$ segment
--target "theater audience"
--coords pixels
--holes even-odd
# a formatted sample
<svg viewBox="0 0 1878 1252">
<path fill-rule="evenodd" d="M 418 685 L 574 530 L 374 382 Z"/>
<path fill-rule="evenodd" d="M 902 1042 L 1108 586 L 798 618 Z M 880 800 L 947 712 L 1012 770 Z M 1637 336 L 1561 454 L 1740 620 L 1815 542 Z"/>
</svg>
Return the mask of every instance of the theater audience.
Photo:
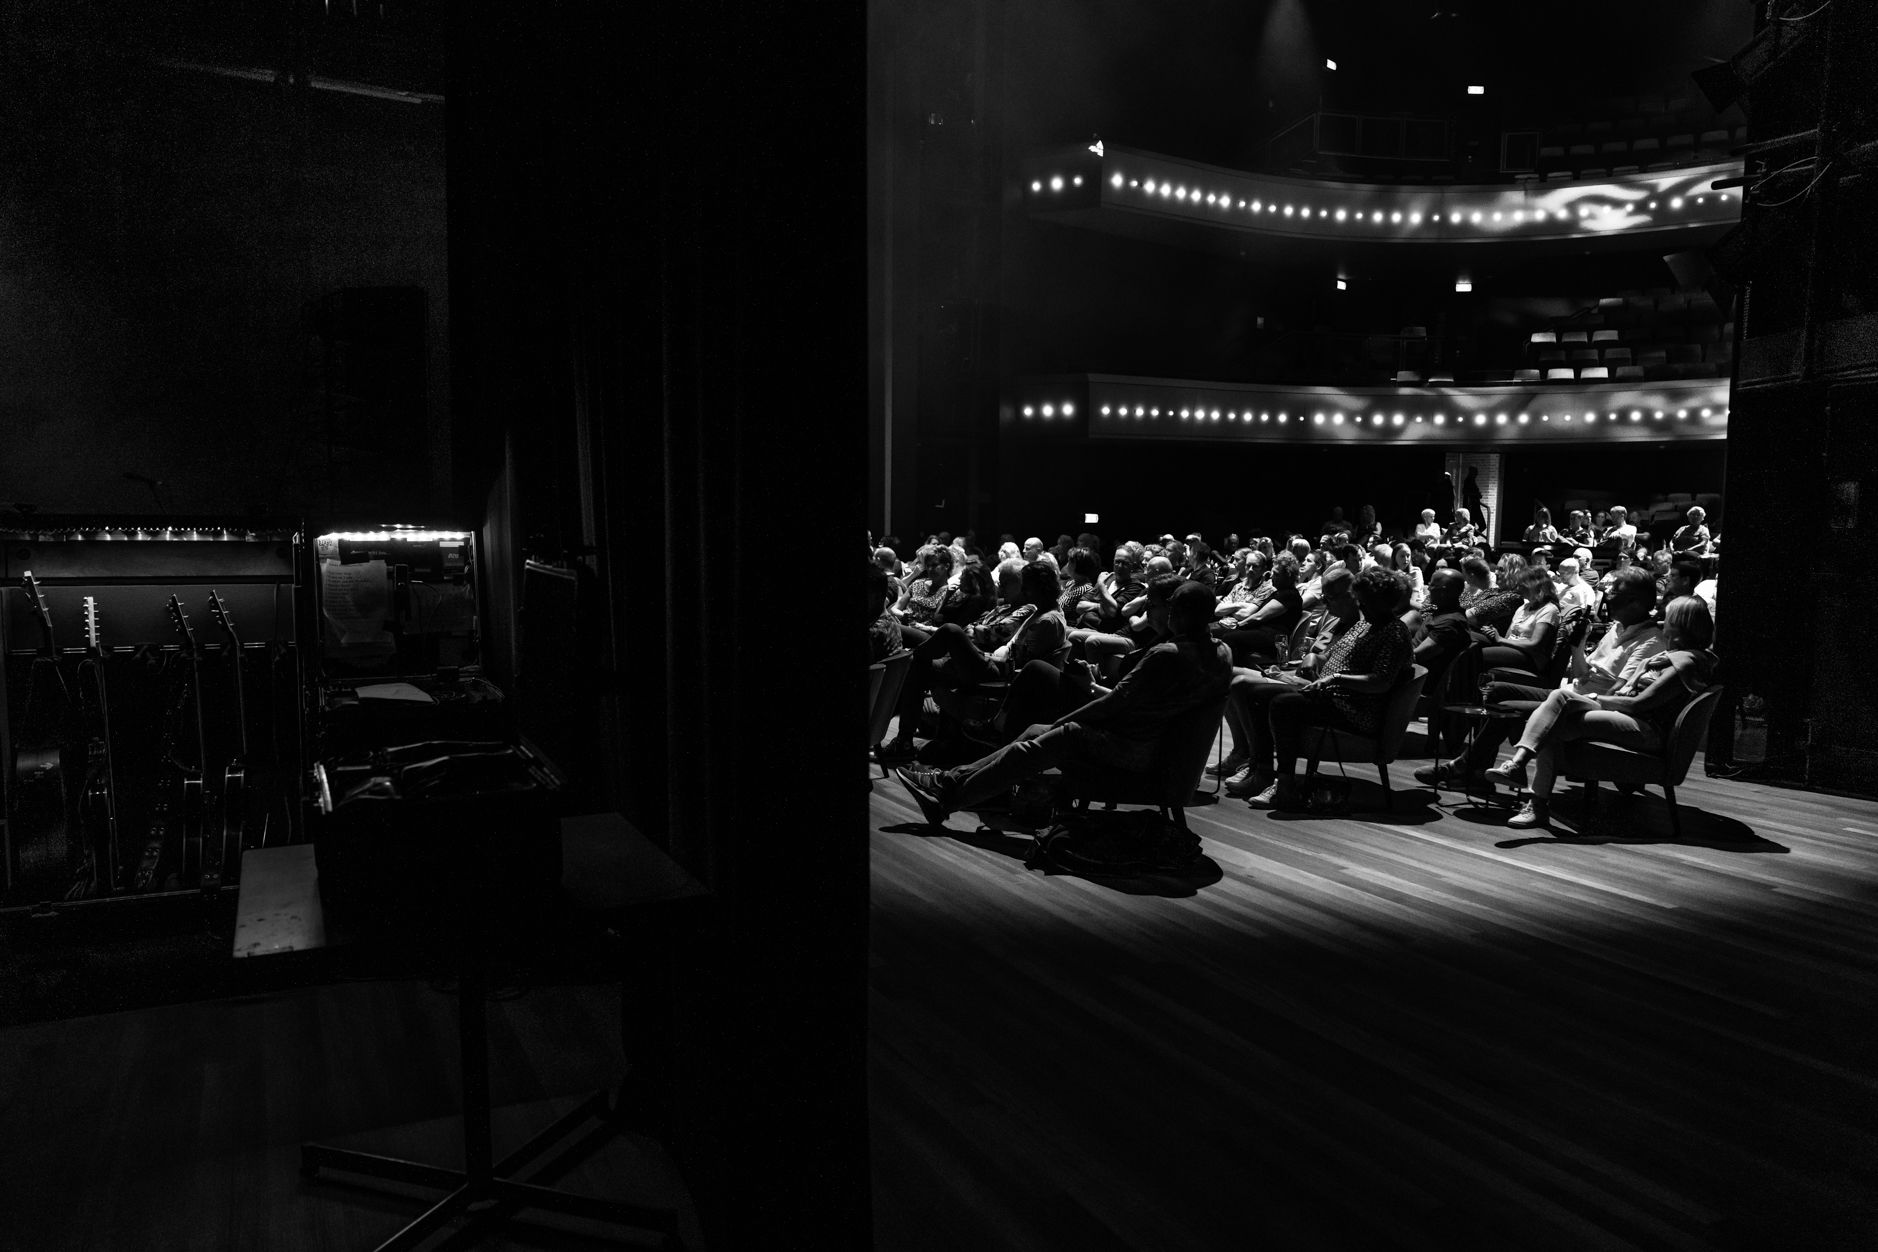
<svg viewBox="0 0 1878 1252">
<path fill-rule="evenodd" d="M 1007 794 L 1012 783 L 1070 761 L 1136 773 L 1149 768 L 1156 759 L 1164 731 L 1177 717 L 1219 698 L 1233 675 L 1226 648 L 1206 636 L 1214 608 L 1214 595 L 1206 587 L 1189 581 L 1177 587 L 1164 605 L 1156 603 L 1149 612 L 1165 616 L 1171 639 L 1155 645 L 1114 689 L 1049 724 L 1032 724 L 1012 743 L 968 765 L 948 770 L 906 766 L 898 773 L 930 822 L 941 825 L 951 812 L 980 805 Z"/>
<path fill-rule="evenodd" d="M 1153 579 L 1174 573 L 1172 562 L 1164 555 L 1149 557 L 1142 573 L 1140 593 L 1121 607 L 1120 626 L 1114 632 L 1091 632 L 1080 641 L 1084 658 L 1099 676 L 1110 659 L 1123 657 L 1143 646 L 1152 638 L 1153 632 L 1147 616 L 1146 586 L 1152 586 Z"/>
<path fill-rule="evenodd" d="M 1422 509 L 1420 520 L 1414 531 L 1414 537 L 1422 540 L 1426 548 L 1432 549 L 1444 546 L 1445 538 L 1443 527 L 1436 520 L 1436 512 L 1432 509 Z"/>
<path fill-rule="evenodd" d="M 1522 540 L 1527 544 L 1551 544 L 1559 541 L 1559 533 L 1553 525 L 1549 509 L 1542 504 L 1534 508 L 1532 524 L 1527 527 Z"/>
<path fill-rule="evenodd" d="M 940 610 L 940 624 L 953 624 L 967 626 L 979 620 L 997 604 L 997 596 L 995 582 L 992 573 L 985 569 L 978 556 L 966 556 L 956 576 L 954 591 Z"/>
<path fill-rule="evenodd" d="M 1371 547 L 1381 541 L 1383 534 L 1382 525 L 1378 522 L 1375 507 L 1369 503 L 1360 506 L 1357 522 L 1350 532 L 1351 541 L 1366 548 Z"/>
<path fill-rule="evenodd" d="M 1592 530 L 1590 514 L 1584 510 L 1572 510 L 1569 517 L 1568 525 L 1563 537 L 1567 541 L 1580 546 L 1589 546 L 1595 543 Z"/>
<path fill-rule="evenodd" d="M 1247 802 L 1253 806 L 1298 812 L 1304 805 L 1296 775 L 1297 759 L 1302 755 L 1307 731 L 1322 727 L 1373 735 L 1377 729 L 1388 694 L 1412 662 L 1412 646 L 1408 629 L 1395 614 L 1400 585 L 1391 571 L 1376 569 L 1357 575 L 1353 590 L 1362 619 L 1342 634 L 1325 655 L 1311 683 L 1271 696 L 1267 710 L 1277 773 L 1273 782 Z"/>
<path fill-rule="evenodd" d="M 1660 646 L 1657 626 L 1649 617 L 1655 602 L 1655 588 L 1645 572 L 1633 568 L 1619 575 L 1605 599 L 1614 624 L 1588 654 L 1581 642 L 1568 657 L 1564 689 L 1587 697 L 1606 694 L 1631 681 Z M 1474 742 L 1464 754 L 1414 771 L 1416 780 L 1426 785 L 1443 786 L 1477 776 L 1492 762 L 1508 731 L 1505 719 L 1493 719 L 1479 727 Z M 1483 690 L 1483 700 L 1488 703 L 1537 702 L 1549 697 L 1550 689 L 1509 681 L 1491 681 Z"/>
<path fill-rule="evenodd" d="M 1549 693 L 1531 714 L 1508 761 L 1485 771 L 1487 778 L 1523 791 L 1528 786 L 1527 767 L 1531 765 L 1530 797 L 1507 824 L 1523 828 L 1549 825 L 1549 803 L 1557 779 L 1557 745 L 1585 738 L 1646 752 L 1659 751 L 1669 736 L 1678 712 L 1712 683 L 1717 662 L 1712 650 L 1713 628 L 1706 606 L 1693 596 L 1679 596 L 1668 604 L 1658 637 L 1658 652 L 1608 691 L 1590 696 L 1565 688 Z"/>
<path fill-rule="evenodd" d="M 904 632 L 913 647 L 925 642 L 931 631 L 941 623 L 941 613 L 954 591 L 949 584 L 953 558 L 950 547 L 928 543 L 916 551 L 913 574 L 907 579 L 899 608 Z"/>
<path fill-rule="evenodd" d="M 1483 643 L 1490 645 L 1499 641 L 1487 633 L 1489 629 L 1501 635 L 1506 633 L 1519 606 L 1525 599 L 1520 580 L 1529 567 L 1525 559 L 1514 552 L 1502 556 L 1494 567 L 1494 584 L 1492 589 L 1477 598 L 1467 609 L 1470 622 Z"/>
<path fill-rule="evenodd" d="M 1339 638 L 1359 620 L 1360 610 L 1354 594 L 1355 578 L 1342 569 L 1332 571 L 1324 577 L 1324 607 L 1317 611 L 1311 626 L 1294 654 L 1281 655 L 1278 663 L 1261 669 L 1236 668 L 1229 691 L 1225 715 L 1231 734 L 1231 749 L 1217 771 L 1227 777 L 1227 793 L 1242 798 L 1262 792 L 1275 778 L 1275 746 L 1270 736 L 1269 701 L 1281 692 L 1300 688 L 1317 678 L 1319 667 Z"/>
<path fill-rule="evenodd" d="M 1468 556 L 1461 561 L 1459 567 L 1464 579 L 1464 586 L 1459 603 L 1463 610 L 1469 610 L 1493 592 L 1494 579 L 1493 568 L 1480 556 Z"/>
<path fill-rule="evenodd" d="M 1613 505 L 1610 510 L 1610 527 L 1602 536 L 1602 542 L 1616 542 L 1619 546 L 1619 551 L 1634 551 L 1638 542 L 1638 528 L 1628 520 L 1627 509 L 1621 505 Z"/>
<path fill-rule="evenodd" d="M 1423 571 L 1415 561 L 1415 555 L 1409 544 L 1398 542 L 1390 548 L 1386 566 L 1400 575 L 1407 582 L 1410 605 L 1418 609 L 1426 605 L 1426 581 Z"/>
<path fill-rule="evenodd" d="M 1288 554 L 1280 557 L 1272 573 L 1269 593 L 1255 605 L 1249 603 L 1229 622 L 1222 620 L 1216 634 L 1232 651 L 1236 664 L 1247 664 L 1253 655 L 1279 656 L 1304 611 L 1301 595 L 1297 589 L 1297 567 L 1294 559 Z"/>
<path fill-rule="evenodd" d="M 1473 546 L 1477 539 L 1478 532 L 1471 519 L 1469 511 L 1466 507 L 1458 507 L 1454 510 L 1453 519 L 1444 536 L 1443 542 L 1449 549 L 1461 549 Z"/>
<path fill-rule="evenodd" d="M 1068 552 L 1061 574 L 1063 586 L 1057 605 L 1070 627 L 1085 628 L 1099 626 L 1104 619 L 1120 608 L 1100 584 L 1101 569 L 1093 552 L 1086 548 L 1075 547 Z"/>
</svg>

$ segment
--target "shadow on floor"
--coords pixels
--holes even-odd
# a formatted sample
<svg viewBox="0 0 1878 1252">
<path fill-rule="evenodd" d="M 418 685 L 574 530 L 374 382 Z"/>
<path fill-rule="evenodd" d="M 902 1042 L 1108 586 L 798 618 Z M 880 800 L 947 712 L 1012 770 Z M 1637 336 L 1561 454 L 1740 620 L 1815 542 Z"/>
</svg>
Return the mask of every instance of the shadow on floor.
<svg viewBox="0 0 1878 1252">
<path fill-rule="evenodd" d="M 1737 854 L 1786 854 L 1790 848 L 1759 835 L 1743 822 L 1682 803 L 1677 806 L 1681 825 L 1680 837 L 1672 827 L 1667 800 L 1653 793 L 1626 795 L 1605 790 L 1596 804 L 1587 804 L 1581 791 L 1558 800 L 1553 804 L 1551 830 L 1536 830 L 1529 836 L 1504 840 L 1495 846 L 1511 849 L 1535 844 L 1572 843 L 1670 844 L 1679 846 L 1706 847 Z"/>
</svg>

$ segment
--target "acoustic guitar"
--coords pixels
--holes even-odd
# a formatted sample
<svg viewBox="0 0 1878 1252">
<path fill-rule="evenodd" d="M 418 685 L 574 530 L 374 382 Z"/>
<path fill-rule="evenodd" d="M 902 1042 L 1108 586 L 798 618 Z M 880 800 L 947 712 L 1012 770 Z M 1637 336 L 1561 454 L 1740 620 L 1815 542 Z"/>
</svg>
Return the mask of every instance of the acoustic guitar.
<svg viewBox="0 0 1878 1252">
<path fill-rule="evenodd" d="M 106 665 L 97 600 L 88 595 L 82 599 L 87 658 L 79 664 L 80 698 L 86 738 L 86 770 L 79 808 L 82 835 L 74 866 L 75 878 L 66 898 L 81 899 L 116 891 L 123 886 L 117 814 L 117 794 L 112 757 Z"/>
<path fill-rule="evenodd" d="M 31 570 L 23 572 L 22 588 L 40 628 L 40 643 L 29 673 L 19 731 L 14 743 L 12 820 L 14 860 L 7 868 L 9 890 L 35 885 L 38 880 L 60 881 L 72 860 L 61 741 L 72 707 L 70 694 L 59 666 L 56 639 L 49 609 Z"/>
<path fill-rule="evenodd" d="M 167 608 L 172 624 L 180 639 L 189 670 L 188 702 L 192 707 L 196 757 L 193 763 L 176 760 L 172 751 L 170 761 L 182 774 L 180 886 L 202 886 L 203 854 L 206 819 L 204 780 L 206 755 L 202 715 L 199 655 L 193 630 L 178 597 L 173 594 L 168 599 Z M 220 873 L 218 859 L 217 888 Z"/>
<path fill-rule="evenodd" d="M 209 593 L 210 613 L 215 623 L 228 638 L 233 671 L 235 702 L 236 751 L 224 766 L 220 799 L 221 829 L 219 841 L 211 838 L 205 847 L 202 880 L 204 893 L 214 894 L 224 881 L 238 881 L 248 808 L 247 779 L 248 744 L 242 645 L 231 614 L 217 592 L 212 588 Z"/>
</svg>

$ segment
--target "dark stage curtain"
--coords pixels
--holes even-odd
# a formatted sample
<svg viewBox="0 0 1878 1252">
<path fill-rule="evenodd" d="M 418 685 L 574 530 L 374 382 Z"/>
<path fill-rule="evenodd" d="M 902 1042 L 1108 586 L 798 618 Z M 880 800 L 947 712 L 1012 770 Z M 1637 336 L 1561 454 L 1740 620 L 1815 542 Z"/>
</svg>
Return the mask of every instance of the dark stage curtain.
<svg viewBox="0 0 1878 1252">
<path fill-rule="evenodd" d="M 603 766 L 587 783 L 715 891 L 723 919 L 712 941 L 674 956 L 683 974 L 677 1029 L 687 1041 L 671 1138 L 716 1247 L 865 1246 L 869 1239 L 865 1106 L 866 806 L 861 784 L 865 657 L 861 582 L 831 595 L 798 567 L 849 548 L 860 567 L 865 490 L 864 22 L 857 2 L 763 5 L 468 7 L 452 16 L 449 174 L 458 478 L 465 508 L 495 500 L 512 541 L 563 547 L 588 564 L 594 612 L 591 707 L 569 711 L 594 725 Z"/>
</svg>

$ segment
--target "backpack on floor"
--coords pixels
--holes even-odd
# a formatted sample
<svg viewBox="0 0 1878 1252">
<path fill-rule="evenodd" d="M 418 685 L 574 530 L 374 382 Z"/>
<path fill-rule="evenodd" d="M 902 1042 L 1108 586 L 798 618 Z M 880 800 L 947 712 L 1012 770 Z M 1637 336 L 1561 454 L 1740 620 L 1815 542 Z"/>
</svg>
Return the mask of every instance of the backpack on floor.
<svg viewBox="0 0 1878 1252">
<path fill-rule="evenodd" d="M 1088 810 L 1070 813 L 1039 835 L 1025 867 L 1089 877 L 1111 877 L 1176 871 L 1192 866 L 1203 854 L 1198 836 L 1167 818 L 1158 810 L 1137 808 L 1120 810 Z"/>
</svg>

